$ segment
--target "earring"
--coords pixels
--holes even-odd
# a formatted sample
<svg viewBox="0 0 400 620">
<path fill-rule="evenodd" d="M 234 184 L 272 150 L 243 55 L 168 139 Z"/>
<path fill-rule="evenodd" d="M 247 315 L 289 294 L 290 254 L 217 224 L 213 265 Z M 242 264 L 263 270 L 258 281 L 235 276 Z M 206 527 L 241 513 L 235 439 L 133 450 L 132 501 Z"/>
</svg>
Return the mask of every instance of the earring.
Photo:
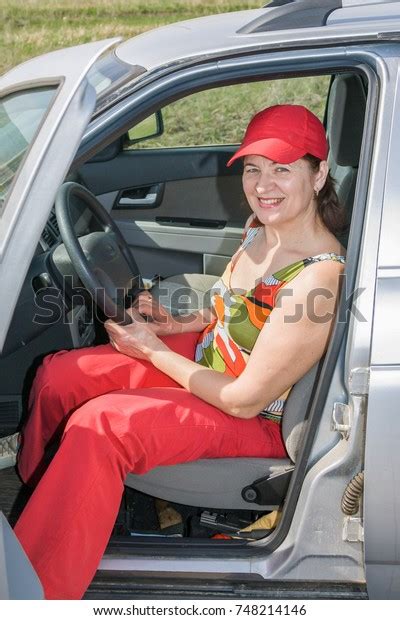
<svg viewBox="0 0 400 620">
<path fill-rule="evenodd" d="M 317 198 L 319 194 L 319 190 L 320 191 L 318 188 L 314 188 L 314 197 Z"/>
</svg>

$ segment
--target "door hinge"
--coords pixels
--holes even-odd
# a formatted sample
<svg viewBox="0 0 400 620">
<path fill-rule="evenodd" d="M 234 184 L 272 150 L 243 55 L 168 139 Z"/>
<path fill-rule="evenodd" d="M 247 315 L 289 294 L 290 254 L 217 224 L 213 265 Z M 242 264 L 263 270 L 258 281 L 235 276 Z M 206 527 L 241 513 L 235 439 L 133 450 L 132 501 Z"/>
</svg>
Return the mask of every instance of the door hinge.
<svg viewBox="0 0 400 620">
<path fill-rule="evenodd" d="M 370 375 L 370 368 L 362 367 L 354 368 L 350 371 L 349 384 L 349 391 L 352 396 L 364 396 L 368 395 L 369 391 Z"/>
<path fill-rule="evenodd" d="M 362 519 L 359 517 L 348 516 L 344 518 L 343 527 L 343 540 L 347 542 L 364 542 L 364 531 Z"/>
<path fill-rule="evenodd" d="M 332 421 L 332 430 L 340 432 L 344 439 L 348 439 L 350 432 L 351 428 L 351 424 L 350 407 L 346 403 L 335 402 L 333 406 Z"/>
</svg>

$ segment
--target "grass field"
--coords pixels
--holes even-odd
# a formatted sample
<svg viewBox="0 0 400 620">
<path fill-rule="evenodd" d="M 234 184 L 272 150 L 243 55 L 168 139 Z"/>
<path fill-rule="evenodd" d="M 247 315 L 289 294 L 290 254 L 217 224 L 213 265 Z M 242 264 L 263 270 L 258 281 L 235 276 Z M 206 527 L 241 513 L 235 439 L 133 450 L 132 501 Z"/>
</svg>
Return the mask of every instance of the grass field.
<svg viewBox="0 0 400 620">
<path fill-rule="evenodd" d="M 209 14 L 256 8 L 260 8 L 267 0 L 0 0 L 0 73 L 31 57 L 59 48 L 114 36 L 131 37 L 147 30 L 173 22 Z M 243 129 L 253 113 L 265 106 L 283 102 L 304 103 L 322 118 L 329 78 L 304 78 L 295 80 L 285 80 L 230 87 L 199 93 L 170 106 L 163 111 L 165 122 L 165 133 L 159 140 L 144 142 L 142 147 L 184 145 L 235 142 L 240 140 Z"/>
<path fill-rule="evenodd" d="M 148 148 L 198 145 L 203 144 L 234 144 L 240 142 L 243 136 L 243 130 L 252 116 L 262 108 L 280 103 L 301 103 L 306 105 L 322 118 L 329 82 L 329 76 L 287 79 L 229 86 L 197 93 L 171 104 L 163 109 L 164 133 L 160 138 L 146 141 L 136 145 L 142 148 Z"/>
<path fill-rule="evenodd" d="M 26 59 L 51 50 L 94 40 L 116 36 L 128 38 L 147 30 L 169 23 L 204 15 L 259 7 L 266 3 L 261 0 L 0 0 L 0 74 Z"/>
</svg>

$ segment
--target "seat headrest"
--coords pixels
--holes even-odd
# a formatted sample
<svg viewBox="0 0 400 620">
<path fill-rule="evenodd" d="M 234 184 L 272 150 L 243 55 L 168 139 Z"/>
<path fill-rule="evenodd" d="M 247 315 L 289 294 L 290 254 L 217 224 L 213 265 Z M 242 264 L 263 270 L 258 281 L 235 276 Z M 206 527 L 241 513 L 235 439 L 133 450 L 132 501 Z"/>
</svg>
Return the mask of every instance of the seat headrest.
<svg viewBox="0 0 400 620">
<path fill-rule="evenodd" d="M 313 396 L 317 377 L 321 363 L 319 362 L 308 371 L 293 387 L 290 392 L 286 402 L 282 420 L 282 434 L 289 457 L 295 463 L 298 451 L 303 435 L 311 401 Z"/>
<path fill-rule="evenodd" d="M 363 132 L 366 103 L 366 94 L 364 85 L 360 76 L 353 74 L 340 74 L 335 77 L 330 90 L 327 114 L 327 130 L 330 146 L 330 157 L 338 166 L 358 167 Z"/>
</svg>

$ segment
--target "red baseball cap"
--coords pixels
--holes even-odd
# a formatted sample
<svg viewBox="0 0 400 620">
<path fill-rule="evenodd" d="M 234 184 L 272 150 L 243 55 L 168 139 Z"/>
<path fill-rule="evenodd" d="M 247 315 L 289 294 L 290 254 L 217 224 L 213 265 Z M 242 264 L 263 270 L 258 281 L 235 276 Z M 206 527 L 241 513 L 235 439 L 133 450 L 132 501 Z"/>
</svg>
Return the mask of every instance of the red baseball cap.
<svg viewBox="0 0 400 620">
<path fill-rule="evenodd" d="M 242 144 L 227 164 L 228 167 L 237 159 L 246 155 L 260 155 L 279 163 L 291 163 L 307 154 L 312 155 L 322 160 L 326 160 L 328 152 L 328 146 L 324 126 L 316 116 L 305 107 L 298 105 L 285 104 L 269 107 L 256 114 L 251 120 L 247 128 Z"/>
</svg>

